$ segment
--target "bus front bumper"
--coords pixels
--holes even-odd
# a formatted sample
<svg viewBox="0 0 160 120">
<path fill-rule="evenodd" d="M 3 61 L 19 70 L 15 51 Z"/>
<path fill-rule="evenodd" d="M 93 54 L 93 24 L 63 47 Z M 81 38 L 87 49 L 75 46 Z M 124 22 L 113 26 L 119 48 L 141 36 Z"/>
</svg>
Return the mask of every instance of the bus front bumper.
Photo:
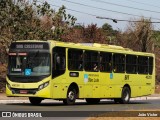
<svg viewBox="0 0 160 120">
<path fill-rule="evenodd" d="M 42 87 L 40 86 L 36 88 L 17 88 L 9 87 L 11 86 L 7 84 L 6 87 L 6 96 L 11 97 L 37 97 L 46 98 L 50 98 L 51 96 L 49 88 L 49 84 L 46 86 L 42 86 Z"/>
</svg>

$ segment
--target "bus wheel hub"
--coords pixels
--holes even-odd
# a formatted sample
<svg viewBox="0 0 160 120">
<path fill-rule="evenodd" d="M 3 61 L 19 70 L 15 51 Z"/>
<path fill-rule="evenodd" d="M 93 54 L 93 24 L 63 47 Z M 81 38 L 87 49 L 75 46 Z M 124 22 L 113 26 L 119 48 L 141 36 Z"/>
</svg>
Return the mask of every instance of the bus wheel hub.
<svg viewBox="0 0 160 120">
<path fill-rule="evenodd" d="M 70 91 L 68 95 L 68 97 L 70 100 L 74 100 L 74 92 L 72 91 Z"/>
</svg>

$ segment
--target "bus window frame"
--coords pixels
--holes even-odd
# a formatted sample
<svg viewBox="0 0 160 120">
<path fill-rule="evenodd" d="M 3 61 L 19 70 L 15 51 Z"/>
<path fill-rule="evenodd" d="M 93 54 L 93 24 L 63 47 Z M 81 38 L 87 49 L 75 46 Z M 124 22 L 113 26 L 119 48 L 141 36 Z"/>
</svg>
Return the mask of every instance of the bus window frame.
<svg viewBox="0 0 160 120">
<path fill-rule="evenodd" d="M 89 50 L 85 50 L 84 53 L 84 70 L 88 72 L 99 72 L 99 51 Z M 97 61 L 92 61 L 93 57 L 93 55 L 92 57 L 93 53 L 97 53 L 97 57 L 96 55 L 97 59 Z M 89 56 L 85 54 L 89 52 L 90 53 L 91 53 L 90 57 L 91 56 L 90 60 L 87 61 L 86 58 L 86 56 Z M 90 69 L 86 69 L 86 63 L 90 63 L 91 67 L 90 65 Z M 98 70 L 94 70 L 95 67 L 98 67 L 96 69 Z M 95 65 L 97 66 L 94 66 Z"/>
<path fill-rule="evenodd" d="M 67 66 L 66 63 L 66 47 L 56 46 L 52 48 L 52 78 L 54 78 L 59 76 L 65 74 Z M 60 68 L 60 66 L 58 67 L 57 62 L 57 51 L 59 52 L 61 50 L 58 50 L 56 51 L 55 49 L 63 49 L 65 50 L 60 52 L 60 55 L 62 55 L 62 62 L 64 62 L 64 69 L 60 69 Z M 61 53 L 62 52 L 64 52 L 64 54 Z M 58 68 L 59 68 L 58 70 L 57 68 Z"/>
<path fill-rule="evenodd" d="M 125 70 L 127 74 L 137 74 L 138 72 L 138 63 L 137 65 L 138 56 L 133 54 L 126 54 L 126 59 L 125 66 Z M 128 67 L 133 66 L 134 69 L 135 66 L 135 71 L 131 72 L 127 70 L 129 69 L 126 67 L 130 66 Z M 128 57 L 132 57 L 133 58 L 129 58 L 132 62 L 134 56 L 136 59 L 135 60 L 135 64 L 132 64 L 134 63 L 129 61 L 128 63 L 127 59 Z M 132 69 L 132 68 L 128 68 L 131 69 Z"/>
<path fill-rule="evenodd" d="M 125 73 L 126 72 L 126 54 L 122 54 L 122 53 L 113 53 L 113 55 L 112 55 L 112 63 L 114 64 L 112 66 L 113 66 L 112 71 L 113 73 Z M 117 58 L 114 59 L 114 57 L 116 57 L 117 55 L 123 55 L 124 56 L 124 62 L 123 63 L 117 62 L 117 61 L 119 61 L 119 60 L 117 60 Z M 123 71 L 119 71 L 119 69 L 118 68 L 121 68 L 123 64 Z M 116 62 L 115 62 L 116 61 Z"/>
<path fill-rule="evenodd" d="M 147 56 L 141 56 L 139 55 L 137 59 L 137 70 L 138 74 L 147 75 L 149 74 L 149 68 L 148 70 L 149 66 L 149 57 Z M 144 71 L 142 72 L 139 70 L 142 69 L 144 70 L 144 67 L 148 68 L 147 69 L 147 72 Z M 144 64 L 145 59 L 144 61 L 144 58 L 147 58 L 147 64 L 148 65 Z M 139 62 L 139 58 L 143 58 L 141 61 L 143 62 Z"/>
<path fill-rule="evenodd" d="M 100 58 L 99 62 L 100 61 L 99 64 L 100 64 L 100 72 L 106 72 L 106 73 L 111 73 L 113 69 L 113 53 L 112 52 L 104 52 L 104 51 L 100 51 L 99 55 L 100 57 L 99 58 Z M 106 60 L 106 55 L 109 54 L 111 55 L 111 58 L 110 61 L 107 62 L 105 61 L 105 62 L 103 62 L 101 61 L 101 57 L 103 57 L 103 55 L 105 54 L 105 60 Z M 106 66 L 107 65 L 107 66 L 110 66 L 110 70 L 105 70 L 105 67 L 104 66 Z M 101 67 L 104 67 L 104 70 L 101 70 Z M 102 64 L 105 64 L 105 65 L 102 65 Z M 109 64 L 111 64 L 109 65 Z M 108 64 L 108 65 L 107 64 Z M 102 66 L 101 65 L 102 65 Z"/>
<path fill-rule="evenodd" d="M 68 66 L 68 70 L 73 71 L 83 71 L 84 69 L 84 51 L 82 49 L 68 48 L 68 52 L 67 55 L 68 53 L 68 60 L 67 58 L 68 62 L 67 60 Z M 76 52 L 74 51 L 79 52 L 80 54 L 80 56 L 75 56 L 79 58 L 77 59 L 76 57 L 75 60 L 73 56 L 73 59 L 69 58 L 70 56 L 69 55 L 70 53 L 69 52 Z M 72 68 L 74 69 L 70 68 L 70 61 L 75 62 L 75 66 L 76 65 L 78 65 L 78 66 L 77 70 L 76 67 L 74 67 Z M 82 68 L 80 69 L 79 70 L 80 64 Z M 77 61 L 79 63 L 76 64 Z M 72 50 L 73 51 L 71 51 L 71 50 Z M 82 53 L 80 53 L 80 52 L 81 52 Z M 78 53 L 77 52 L 77 54 L 78 54 Z M 81 57 L 83 58 L 80 58 Z M 81 60 L 80 61 L 80 59 L 81 59 Z M 73 64 L 73 66 L 74 66 L 74 65 Z"/>
<path fill-rule="evenodd" d="M 150 76 L 151 75 L 153 74 L 153 70 L 154 58 L 153 57 L 149 57 L 148 69 L 149 69 L 148 71 Z M 152 60 L 150 64 L 150 62 L 150 58 L 152 58 Z M 151 63 L 153 65 L 150 65 Z M 151 68 L 150 69 L 150 67 L 151 67 Z M 151 70 L 151 71 L 150 72 L 150 70 Z"/>
</svg>

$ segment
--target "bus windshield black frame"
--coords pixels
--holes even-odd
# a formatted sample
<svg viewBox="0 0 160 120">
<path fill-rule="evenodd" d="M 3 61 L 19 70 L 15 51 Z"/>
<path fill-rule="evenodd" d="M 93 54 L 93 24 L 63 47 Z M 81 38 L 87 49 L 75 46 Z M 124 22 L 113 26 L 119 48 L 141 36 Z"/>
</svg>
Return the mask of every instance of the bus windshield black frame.
<svg viewBox="0 0 160 120">
<path fill-rule="evenodd" d="M 48 43 L 22 43 L 16 42 L 18 43 L 12 43 L 10 47 L 8 65 L 8 75 L 11 76 L 23 76 L 27 77 L 34 76 L 47 76 L 51 74 L 51 56 L 49 52 L 49 47 Z"/>
</svg>

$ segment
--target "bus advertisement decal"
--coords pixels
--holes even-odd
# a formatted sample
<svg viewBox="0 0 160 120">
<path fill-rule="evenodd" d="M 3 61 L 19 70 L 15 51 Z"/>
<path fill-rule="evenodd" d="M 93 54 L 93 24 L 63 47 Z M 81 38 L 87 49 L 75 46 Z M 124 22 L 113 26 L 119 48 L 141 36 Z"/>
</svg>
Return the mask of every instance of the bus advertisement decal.
<svg viewBox="0 0 160 120">
<path fill-rule="evenodd" d="M 113 73 L 110 73 L 110 79 L 113 79 Z"/>
<path fill-rule="evenodd" d="M 88 74 L 84 74 L 84 83 L 87 83 L 88 81 Z"/>
<path fill-rule="evenodd" d="M 25 69 L 25 74 L 26 76 L 30 76 L 31 74 L 31 69 Z"/>
</svg>

